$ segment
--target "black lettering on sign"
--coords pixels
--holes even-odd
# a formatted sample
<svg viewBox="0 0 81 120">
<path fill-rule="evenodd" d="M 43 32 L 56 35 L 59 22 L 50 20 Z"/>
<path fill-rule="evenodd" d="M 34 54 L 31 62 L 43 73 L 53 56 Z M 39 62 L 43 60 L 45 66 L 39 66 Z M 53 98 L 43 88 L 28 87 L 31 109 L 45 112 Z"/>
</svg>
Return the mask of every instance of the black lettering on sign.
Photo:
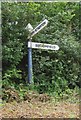
<svg viewBox="0 0 81 120">
<path fill-rule="evenodd" d="M 40 44 L 35 44 L 36 47 L 40 47 Z"/>
</svg>

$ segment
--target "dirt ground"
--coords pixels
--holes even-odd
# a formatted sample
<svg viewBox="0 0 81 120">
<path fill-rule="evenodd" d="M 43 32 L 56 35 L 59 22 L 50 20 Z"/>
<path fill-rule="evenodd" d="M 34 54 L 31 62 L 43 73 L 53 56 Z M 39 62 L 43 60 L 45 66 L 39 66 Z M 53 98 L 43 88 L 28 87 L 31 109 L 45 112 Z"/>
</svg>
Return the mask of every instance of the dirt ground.
<svg viewBox="0 0 81 120">
<path fill-rule="evenodd" d="M 40 99 L 33 99 L 29 101 L 27 100 L 20 102 L 19 103 L 15 101 L 8 103 L 7 103 L 4 105 L 3 106 L 1 110 L 1 117 L 4 118 L 79 118 L 79 103 L 72 103 L 63 101 L 57 102 L 52 101 L 48 100 L 46 101 L 41 99 L 43 98 L 41 96 Z"/>
</svg>

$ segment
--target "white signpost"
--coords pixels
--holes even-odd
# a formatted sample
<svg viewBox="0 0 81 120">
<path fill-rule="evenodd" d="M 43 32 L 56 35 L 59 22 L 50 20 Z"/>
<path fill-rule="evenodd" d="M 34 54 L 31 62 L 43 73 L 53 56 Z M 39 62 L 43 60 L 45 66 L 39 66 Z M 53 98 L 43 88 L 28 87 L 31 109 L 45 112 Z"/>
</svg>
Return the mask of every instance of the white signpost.
<svg viewBox="0 0 81 120">
<path fill-rule="evenodd" d="M 32 48 L 41 49 L 54 50 L 59 50 L 59 46 L 57 45 L 48 44 L 44 43 L 32 42 L 28 42 L 28 48 Z"/>
<path fill-rule="evenodd" d="M 59 46 L 57 45 L 48 44 L 44 43 L 33 42 L 31 41 L 33 36 L 36 34 L 46 26 L 47 26 L 48 22 L 48 20 L 46 19 L 42 21 L 37 27 L 33 29 L 33 28 L 30 23 L 27 25 L 25 29 L 27 29 L 29 32 L 28 40 L 29 38 L 28 45 L 28 83 L 32 83 L 32 48 L 41 49 L 54 50 L 59 50 Z"/>
</svg>

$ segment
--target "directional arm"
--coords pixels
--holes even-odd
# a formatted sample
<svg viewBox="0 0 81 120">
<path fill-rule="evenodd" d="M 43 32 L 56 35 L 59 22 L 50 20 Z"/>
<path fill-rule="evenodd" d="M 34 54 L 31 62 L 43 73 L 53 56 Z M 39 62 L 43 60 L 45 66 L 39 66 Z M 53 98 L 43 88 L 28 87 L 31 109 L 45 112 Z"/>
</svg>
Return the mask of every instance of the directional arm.
<svg viewBox="0 0 81 120">
<path fill-rule="evenodd" d="M 46 19 L 43 21 L 31 32 L 30 37 L 32 37 L 45 27 L 48 23 L 48 20 Z"/>
</svg>

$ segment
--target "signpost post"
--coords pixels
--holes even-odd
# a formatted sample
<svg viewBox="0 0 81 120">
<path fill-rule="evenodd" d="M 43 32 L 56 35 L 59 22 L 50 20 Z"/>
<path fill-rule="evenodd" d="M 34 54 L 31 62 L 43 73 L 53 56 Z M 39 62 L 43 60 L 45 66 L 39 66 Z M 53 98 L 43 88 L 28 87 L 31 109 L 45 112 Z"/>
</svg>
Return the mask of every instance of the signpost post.
<svg viewBox="0 0 81 120">
<path fill-rule="evenodd" d="M 28 83 L 31 83 L 29 84 L 33 83 L 32 79 L 33 81 L 32 74 L 32 48 L 30 48 L 32 47 L 28 48 Z M 31 37 L 30 39 L 30 45 L 31 43 Z"/>
</svg>

